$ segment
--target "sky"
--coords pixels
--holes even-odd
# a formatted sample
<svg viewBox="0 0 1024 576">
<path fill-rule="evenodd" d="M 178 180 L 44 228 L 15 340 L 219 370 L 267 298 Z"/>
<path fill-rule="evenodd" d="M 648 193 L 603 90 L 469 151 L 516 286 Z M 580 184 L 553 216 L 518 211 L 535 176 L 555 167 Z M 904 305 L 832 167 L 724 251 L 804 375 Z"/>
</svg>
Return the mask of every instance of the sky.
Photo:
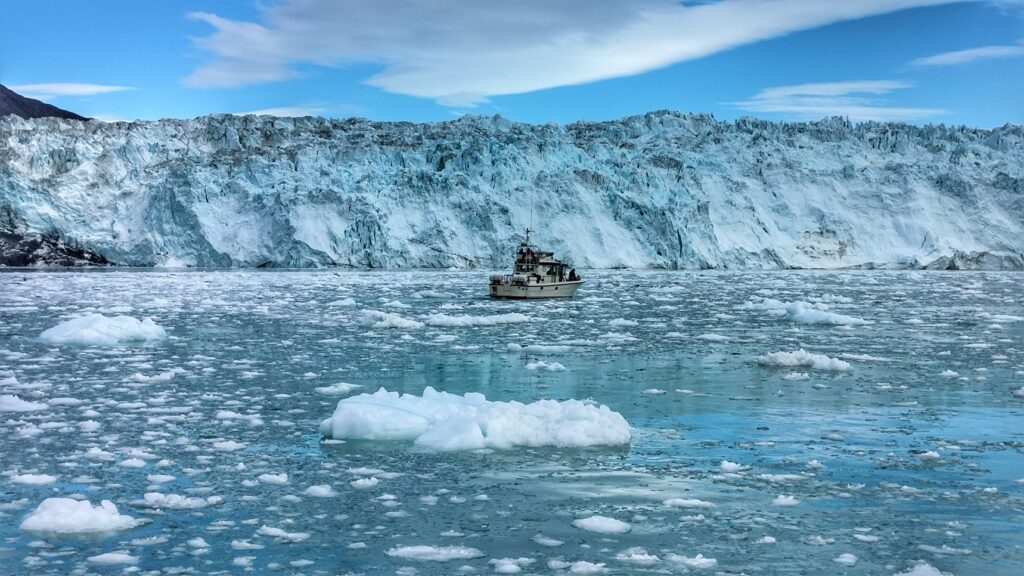
<svg viewBox="0 0 1024 576">
<path fill-rule="evenodd" d="M 749 115 L 772 120 L 814 120 L 839 114 L 857 122 L 870 120 L 957 124 L 989 128 L 1008 123 L 1024 124 L 1024 0 L 432 0 L 102 0 L 35 0 L 6 4 L 0 24 L 0 83 L 23 94 L 101 120 L 184 118 L 217 113 L 258 113 L 419 121 L 449 120 L 465 114 L 501 115 L 510 119 L 537 123 L 611 119 L 663 109 L 708 113 L 726 121 Z"/>
</svg>

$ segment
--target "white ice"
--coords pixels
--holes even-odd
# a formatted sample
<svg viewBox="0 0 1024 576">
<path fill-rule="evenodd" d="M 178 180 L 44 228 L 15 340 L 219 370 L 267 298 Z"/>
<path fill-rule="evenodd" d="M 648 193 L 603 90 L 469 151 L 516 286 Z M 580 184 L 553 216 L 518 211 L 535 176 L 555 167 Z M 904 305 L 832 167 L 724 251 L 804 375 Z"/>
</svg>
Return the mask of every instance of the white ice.
<svg viewBox="0 0 1024 576">
<path fill-rule="evenodd" d="M 103 346 L 113 346 L 123 342 L 157 340 L 168 338 L 165 330 L 148 318 L 141 320 L 128 316 L 120 316 L 108 317 L 101 314 L 93 313 L 77 317 L 60 323 L 41 333 L 40 340 L 46 343 L 56 345 L 69 344 Z"/>
</svg>

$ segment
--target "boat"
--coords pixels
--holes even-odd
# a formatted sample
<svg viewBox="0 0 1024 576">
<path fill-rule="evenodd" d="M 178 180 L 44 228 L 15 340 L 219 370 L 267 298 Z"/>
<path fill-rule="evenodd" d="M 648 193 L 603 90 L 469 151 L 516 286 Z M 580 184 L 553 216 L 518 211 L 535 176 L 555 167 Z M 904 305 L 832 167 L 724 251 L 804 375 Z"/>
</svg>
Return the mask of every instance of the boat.
<svg viewBox="0 0 1024 576">
<path fill-rule="evenodd" d="M 583 281 L 574 268 L 555 258 L 553 252 L 541 251 L 530 243 L 530 231 L 527 227 L 525 238 L 518 247 L 512 275 L 494 274 L 490 276 L 490 296 L 496 298 L 534 299 L 547 298 L 572 298 Z"/>
</svg>

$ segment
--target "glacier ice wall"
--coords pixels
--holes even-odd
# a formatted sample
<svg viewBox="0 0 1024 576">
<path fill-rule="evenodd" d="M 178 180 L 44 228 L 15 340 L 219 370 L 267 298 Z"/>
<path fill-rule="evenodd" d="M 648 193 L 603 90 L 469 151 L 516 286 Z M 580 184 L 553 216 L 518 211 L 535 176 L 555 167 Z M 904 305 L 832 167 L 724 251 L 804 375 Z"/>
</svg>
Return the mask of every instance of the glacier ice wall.
<svg viewBox="0 0 1024 576">
<path fill-rule="evenodd" d="M 807 123 L 776 123 L 751 119 L 723 123 L 707 115 L 655 112 L 614 121 L 536 126 L 483 116 L 426 124 L 347 119 L 211 116 L 194 119 L 108 124 L 54 119 L 0 118 L 0 264 L 99 263 L 208 266 L 503 267 L 532 216 L 536 241 L 584 267 L 757 268 L 915 267 L 1024 268 L 1024 127 L 1009 125 L 994 130 L 878 123 L 853 124 L 839 118 Z"/>
</svg>

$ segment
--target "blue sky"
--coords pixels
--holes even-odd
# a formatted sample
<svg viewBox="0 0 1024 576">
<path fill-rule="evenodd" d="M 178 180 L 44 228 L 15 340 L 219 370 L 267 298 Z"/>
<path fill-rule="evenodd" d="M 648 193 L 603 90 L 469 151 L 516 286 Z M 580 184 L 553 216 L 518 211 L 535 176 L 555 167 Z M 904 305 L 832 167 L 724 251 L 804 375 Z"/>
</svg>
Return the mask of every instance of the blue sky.
<svg viewBox="0 0 1024 576">
<path fill-rule="evenodd" d="M 0 32 L 0 83 L 75 112 L 104 119 L 182 118 L 215 113 L 267 112 L 414 121 L 450 119 L 466 113 L 496 114 L 521 121 L 566 123 L 581 119 L 609 119 L 659 109 L 708 112 L 726 120 L 748 115 L 770 119 L 805 120 L 837 114 L 856 120 L 895 120 L 993 127 L 1007 122 L 1024 123 L 1024 3 L 1019 0 L 947 2 L 940 0 L 730 0 L 687 2 L 672 0 L 274 0 L 175 0 L 143 2 L 136 0 L 36 0 L 5 5 Z"/>
</svg>

